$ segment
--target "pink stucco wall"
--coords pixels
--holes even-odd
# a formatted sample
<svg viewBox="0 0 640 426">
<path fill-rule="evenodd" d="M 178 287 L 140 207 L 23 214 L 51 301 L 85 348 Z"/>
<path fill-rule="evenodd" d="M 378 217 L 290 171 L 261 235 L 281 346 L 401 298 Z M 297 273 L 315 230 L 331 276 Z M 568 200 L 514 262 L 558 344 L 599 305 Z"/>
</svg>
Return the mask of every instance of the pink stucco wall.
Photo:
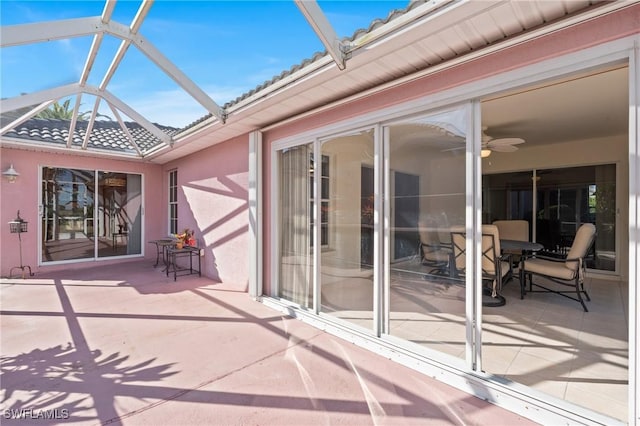
<svg viewBox="0 0 640 426">
<path fill-rule="evenodd" d="M 144 183 L 145 209 L 146 213 L 162 210 L 161 195 L 162 167 L 155 164 L 117 160 L 100 159 L 96 157 L 46 153 L 16 149 L 0 148 L 0 166 L 3 172 L 12 163 L 20 175 L 16 183 L 10 184 L 4 179 L 0 179 L 0 276 L 7 276 L 11 268 L 20 265 L 20 254 L 17 248 L 18 236 L 10 233 L 8 222 L 15 219 L 17 210 L 20 210 L 20 216 L 29 223 L 28 232 L 21 235 L 23 264 L 29 265 L 34 273 L 44 270 L 70 269 L 70 264 L 58 265 L 38 266 L 38 209 L 41 202 L 39 198 L 39 168 L 43 166 L 102 170 L 144 174 Z M 144 218 L 144 238 L 148 239 L 156 235 L 166 235 L 166 226 L 161 215 L 146 214 Z M 143 242 L 143 251 L 146 257 L 155 260 L 155 252 Z M 72 264 L 72 268 L 91 267 L 95 262 L 80 262 Z M 123 260 L 101 260 L 99 264 L 105 264 L 124 261 Z M 14 270 L 14 276 L 21 271 Z"/>
<path fill-rule="evenodd" d="M 410 81 L 398 86 L 338 106 L 271 129 L 263 134 L 264 170 L 263 176 L 264 216 L 265 236 L 263 250 L 265 255 L 263 276 L 264 280 L 263 286 L 264 294 L 270 294 L 272 272 L 270 262 L 271 254 L 270 249 L 271 245 L 270 224 L 275 218 L 271 214 L 271 189 L 278 183 L 271 180 L 271 146 L 274 141 L 313 129 L 419 98 L 448 89 L 552 58 L 574 52 L 640 32 L 640 4 L 548 35 L 448 69 Z"/>
<path fill-rule="evenodd" d="M 180 231 L 186 228 L 195 230 L 196 236 L 205 247 L 202 263 L 203 273 L 207 276 L 232 285 L 237 285 L 239 290 L 246 291 L 248 286 L 248 250 L 249 246 L 248 231 L 248 134 L 205 149 L 164 166 L 164 188 L 167 184 L 168 170 L 177 169 L 178 183 L 178 226 Z M 165 190 L 162 204 L 167 205 L 167 194 Z"/>
</svg>

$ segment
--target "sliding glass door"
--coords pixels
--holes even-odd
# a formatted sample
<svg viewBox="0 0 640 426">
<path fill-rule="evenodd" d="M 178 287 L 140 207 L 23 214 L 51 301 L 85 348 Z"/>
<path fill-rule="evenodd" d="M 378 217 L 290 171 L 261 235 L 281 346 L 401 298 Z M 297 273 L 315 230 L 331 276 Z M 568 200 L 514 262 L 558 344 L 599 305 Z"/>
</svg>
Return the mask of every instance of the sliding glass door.
<svg viewBox="0 0 640 426">
<path fill-rule="evenodd" d="M 43 262 L 93 258 L 95 242 L 94 219 L 94 188 L 95 175 L 93 171 L 76 169 L 52 168 L 45 167 L 42 171 L 42 258 Z"/>
<path fill-rule="evenodd" d="M 42 167 L 42 219 L 41 223 L 42 243 L 42 263 L 127 255 L 137 255 L 142 253 L 142 180 L 141 175 L 77 169 Z"/>
<path fill-rule="evenodd" d="M 385 266 L 388 271 L 388 334 L 461 358 L 465 358 L 466 330 L 466 288 L 464 276 L 453 273 L 451 261 L 451 228 L 465 225 L 465 200 L 467 109 L 464 107 L 435 114 L 395 123 L 385 128 L 386 143 L 385 148 L 388 154 L 388 167 L 385 171 L 386 181 L 385 188 L 389 219 Z"/>
</svg>

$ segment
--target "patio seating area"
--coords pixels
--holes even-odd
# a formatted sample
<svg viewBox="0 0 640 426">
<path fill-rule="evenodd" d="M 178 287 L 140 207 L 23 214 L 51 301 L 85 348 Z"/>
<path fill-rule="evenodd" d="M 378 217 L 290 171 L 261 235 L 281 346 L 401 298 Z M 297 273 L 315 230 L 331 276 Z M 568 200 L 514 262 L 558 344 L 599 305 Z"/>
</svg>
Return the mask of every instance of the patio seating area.
<svg viewBox="0 0 640 426">
<path fill-rule="evenodd" d="M 526 425 L 532 422 L 448 386 L 292 318 L 281 315 L 248 297 L 244 285 L 221 284 L 197 275 L 186 276 L 175 282 L 150 260 L 125 262 L 116 269 L 106 266 L 37 275 L 28 279 L 1 279 L 2 402 L 3 424 L 24 424 L 24 417 L 40 415 L 56 416 L 46 424 L 152 424 L 156 425 L 275 424 L 487 424 Z"/>
</svg>

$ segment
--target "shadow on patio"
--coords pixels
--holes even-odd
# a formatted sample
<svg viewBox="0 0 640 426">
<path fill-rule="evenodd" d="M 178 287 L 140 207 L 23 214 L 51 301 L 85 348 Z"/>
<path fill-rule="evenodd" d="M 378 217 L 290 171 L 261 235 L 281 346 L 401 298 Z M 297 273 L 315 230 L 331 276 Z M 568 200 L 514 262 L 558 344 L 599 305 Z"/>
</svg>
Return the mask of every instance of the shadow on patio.
<svg viewBox="0 0 640 426">
<path fill-rule="evenodd" d="M 171 425 L 228 424 L 428 424 L 532 424 L 528 421 L 291 318 L 283 316 L 257 302 L 236 287 L 193 276 L 181 277 L 175 283 L 145 261 L 128 263 L 116 269 L 107 266 L 78 271 L 41 274 L 31 279 L 2 279 L 1 303 L 2 337 L 1 375 L 3 424 L 51 424 L 163 424 Z"/>
</svg>

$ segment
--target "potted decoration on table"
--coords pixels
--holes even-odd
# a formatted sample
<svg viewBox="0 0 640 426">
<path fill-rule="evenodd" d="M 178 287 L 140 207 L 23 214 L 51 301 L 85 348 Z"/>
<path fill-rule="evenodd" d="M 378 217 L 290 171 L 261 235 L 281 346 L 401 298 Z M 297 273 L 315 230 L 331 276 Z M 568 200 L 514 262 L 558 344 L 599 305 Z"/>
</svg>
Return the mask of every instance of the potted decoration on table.
<svg viewBox="0 0 640 426">
<path fill-rule="evenodd" d="M 194 231 L 187 228 L 185 228 L 182 233 L 174 235 L 177 240 L 176 245 L 176 249 L 182 249 L 185 245 L 190 246 L 194 246 L 195 244 Z"/>
</svg>

